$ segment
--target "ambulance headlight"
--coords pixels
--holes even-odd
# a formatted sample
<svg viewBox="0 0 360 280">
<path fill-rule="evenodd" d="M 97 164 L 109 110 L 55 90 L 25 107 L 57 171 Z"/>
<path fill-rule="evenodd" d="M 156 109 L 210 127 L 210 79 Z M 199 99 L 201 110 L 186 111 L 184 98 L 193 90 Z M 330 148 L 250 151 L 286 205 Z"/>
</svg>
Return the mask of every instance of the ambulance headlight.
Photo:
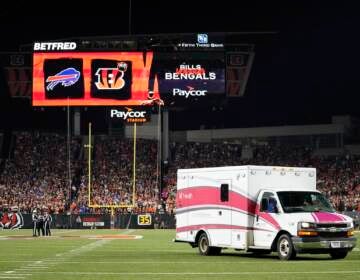
<svg viewBox="0 0 360 280">
<path fill-rule="evenodd" d="M 300 222 L 299 224 L 299 228 L 302 229 L 312 229 L 316 228 L 316 224 L 307 222 Z"/>
</svg>

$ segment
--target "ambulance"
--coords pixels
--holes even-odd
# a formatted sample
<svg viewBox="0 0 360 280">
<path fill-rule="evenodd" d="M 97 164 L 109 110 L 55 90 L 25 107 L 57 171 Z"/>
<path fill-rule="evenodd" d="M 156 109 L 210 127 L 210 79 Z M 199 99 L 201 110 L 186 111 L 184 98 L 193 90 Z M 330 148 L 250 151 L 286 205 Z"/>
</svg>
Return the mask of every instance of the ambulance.
<svg viewBox="0 0 360 280">
<path fill-rule="evenodd" d="M 328 254 L 334 259 L 343 259 L 356 245 L 356 239 L 354 235 L 354 224 L 352 218 L 336 212 L 324 195 L 316 190 L 316 168 L 257 166 L 249 166 L 239 166 L 187 169 L 179 169 L 177 173 L 176 224 L 176 235 L 175 242 L 187 242 L 193 247 L 198 247 L 200 255 L 219 255 L 222 249 L 228 248 L 261 254 L 276 252 L 281 260 L 289 260 L 295 258 L 298 253 Z"/>
</svg>

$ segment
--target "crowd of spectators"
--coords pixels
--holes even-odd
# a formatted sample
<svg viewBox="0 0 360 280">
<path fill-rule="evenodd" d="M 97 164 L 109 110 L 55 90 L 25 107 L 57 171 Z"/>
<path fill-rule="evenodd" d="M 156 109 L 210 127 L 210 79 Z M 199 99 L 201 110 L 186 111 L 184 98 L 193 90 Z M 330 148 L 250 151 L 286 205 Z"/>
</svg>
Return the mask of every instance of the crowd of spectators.
<svg viewBox="0 0 360 280">
<path fill-rule="evenodd" d="M 310 148 L 281 147 L 266 145 L 252 146 L 249 158 L 244 157 L 242 146 L 238 144 L 222 143 L 171 143 L 170 148 L 171 160 L 165 164 L 163 171 L 163 186 L 160 190 L 160 171 L 158 163 L 158 142 L 138 139 L 137 144 L 135 193 L 133 193 L 133 144 L 131 140 L 101 136 L 95 136 L 92 157 L 92 168 L 90 200 L 92 205 L 131 205 L 135 200 L 135 208 L 130 208 L 137 213 L 175 213 L 176 171 L 180 168 L 206 167 L 238 165 L 302 166 L 317 167 L 317 183 L 319 190 L 324 193 L 339 211 L 360 211 L 360 158 L 348 155 L 339 157 L 314 157 Z M 88 163 L 81 138 L 71 138 L 70 162 L 68 161 L 67 140 L 64 135 L 21 132 L 15 135 L 14 156 L 6 160 L 0 178 L 0 207 L 17 205 L 22 213 L 30 213 L 32 209 L 46 207 L 53 213 L 84 213 L 108 211 L 101 208 L 89 208 L 88 173 Z M 116 210 L 120 212 L 129 212 L 130 206 Z"/>
<path fill-rule="evenodd" d="M 15 134 L 13 158 L 6 160 L 3 172 L 0 176 L 0 206 L 7 206 L 11 207 L 15 205 L 24 213 L 29 213 L 35 208 L 41 208 L 46 207 L 53 213 L 60 213 L 64 212 L 70 191 L 69 180 L 68 174 L 66 137 L 58 134 L 51 134 L 29 133 L 25 132 Z M 80 140 L 72 139 L 71 144 L 71 162 L 75 165 L 76 161 L 74 157 L 81 151 Z"/>
</svg>

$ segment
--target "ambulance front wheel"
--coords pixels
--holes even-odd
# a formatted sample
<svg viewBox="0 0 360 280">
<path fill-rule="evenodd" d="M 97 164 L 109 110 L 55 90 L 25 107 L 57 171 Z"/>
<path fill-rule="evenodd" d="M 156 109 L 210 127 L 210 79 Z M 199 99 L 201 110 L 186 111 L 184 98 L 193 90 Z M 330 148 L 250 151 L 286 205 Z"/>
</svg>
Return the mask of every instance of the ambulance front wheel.
<svg viewBox="0 0 360 280">
<path fill-rule="evenodd" d="M 296 252 L 293 246 L 293 244 L 291 238 L 288 234 L 284 234 L 280 236 L 277 243 L 277 250 L 278 256 L 280 260 L 287 260 L 294 259 L 296 256 Z"/>
<path fill-rule="evenodd" d="M 216 255 L 220 254 L 221 250 L 221 248 L 219 247 L 213 247 L 209 246 L 209 240 L 206 233 L 202 233 L 199 238 L 198 243 L 199 253 L 202 255 Z"/>
</svg>

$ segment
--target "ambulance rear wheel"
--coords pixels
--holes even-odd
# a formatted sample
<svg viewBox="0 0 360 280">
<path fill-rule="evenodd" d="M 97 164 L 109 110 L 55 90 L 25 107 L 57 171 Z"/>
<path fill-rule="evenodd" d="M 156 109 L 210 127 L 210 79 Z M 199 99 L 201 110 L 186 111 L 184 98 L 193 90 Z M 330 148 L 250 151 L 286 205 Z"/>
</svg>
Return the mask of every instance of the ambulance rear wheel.
<svg viewBox="0 0 360 280">
<path fill-rule="evenodd" d="M 291 238 L 288 234 L 284 234 L 280 236 L 277 243 L 277 250 L 278 256 L 280 260 L 287 260 L 294 259 L 296 256 L 296 252 L 293 246 L 293 244 Z"/>
<path fill-rule="evenodd" d="M 202 255 L 208 255 L 210 254 L 210 250 L 209 241 L 206 233 L 202 233 L 199 238 L 198 243 L 199 253 Z"/>
<path fill-rule="evenodd" d="M 210 247 L 209 244 L 209 240 L 206 233 L 202 233 L 199 238 L 198 243 L 199 253 L 202 255 L 216 255 L 220 254 L 221 250 L 221 248 L 219 247 Z"/>
</svg>

